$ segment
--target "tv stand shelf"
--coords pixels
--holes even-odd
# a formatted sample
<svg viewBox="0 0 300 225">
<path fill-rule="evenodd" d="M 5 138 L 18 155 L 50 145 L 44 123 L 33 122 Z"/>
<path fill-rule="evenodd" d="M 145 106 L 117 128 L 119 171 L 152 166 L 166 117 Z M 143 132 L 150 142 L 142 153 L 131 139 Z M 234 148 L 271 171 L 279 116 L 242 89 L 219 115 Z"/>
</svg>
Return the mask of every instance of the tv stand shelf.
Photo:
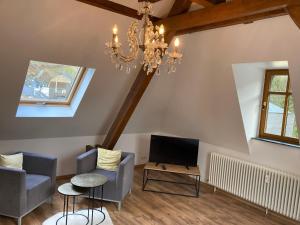
<svg viewBox="0 0 300 225">
<path fill-rule="evenodd" d="M 200 171 L 199 166 L 195 167 L 191 167 L 187 168 L 188 167 L 178 165 L 170 164 L 163 164 L 165 163 L 160 164 L 152 163 L 150 162 L 145 165 L 144 169 L 143 178 L 143 191 L 149 191 L 154 192 L 161 193 L 191 197 L 197 197 L 199 196 L 200 186 Z M 147 189 L 146 190 L 146 186 L 149 180 L 152 181 L 165 182 L 178 184 L 191 185 L 195 186 L 195 195 L 190 195 L 180 194 L 168 192 L 164 192 Z M 162 172 L 169 173 L 185 175 L 195 177 L 195 182 L 193 183 L 188 183 L 172 181 L 164 180 L 149 178 L 149 173 L 152 171 Z M 162 167 L 165 166 L 165 168 Z"/>
</svg>

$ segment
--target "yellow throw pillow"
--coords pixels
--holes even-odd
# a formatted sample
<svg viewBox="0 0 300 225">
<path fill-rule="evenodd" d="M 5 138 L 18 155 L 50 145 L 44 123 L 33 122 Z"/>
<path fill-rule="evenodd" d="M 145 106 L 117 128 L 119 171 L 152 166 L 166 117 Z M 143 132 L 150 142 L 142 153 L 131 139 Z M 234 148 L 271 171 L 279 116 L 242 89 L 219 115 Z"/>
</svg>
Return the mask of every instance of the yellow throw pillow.
<svg viewBox="0 0 300 225">
<path fill-rule="evenodd" d="M 97 164 L 97 168 L 103 169 L 111 171 L 116 171 L 120 163 L 121 157 L 121 151 L 117 150 L 107 150 L 102 148 L 98 148 L 98 155 Z"/>
<path fill-rule="evenodd" d="M 23 153 L 17 153 L 19 154 L 9 155 L 1 155 L 0 153 L 0 166 L 10 168 L 22 169 L 23 167 Z"/>
</svg>

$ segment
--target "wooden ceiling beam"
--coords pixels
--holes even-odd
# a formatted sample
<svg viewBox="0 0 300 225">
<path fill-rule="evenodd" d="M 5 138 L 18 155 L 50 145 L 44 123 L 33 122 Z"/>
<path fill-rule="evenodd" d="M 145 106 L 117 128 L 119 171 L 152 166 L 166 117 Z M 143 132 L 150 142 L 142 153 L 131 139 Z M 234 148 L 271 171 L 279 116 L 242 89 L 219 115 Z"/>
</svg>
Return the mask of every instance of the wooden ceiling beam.
<svg viewBox="0 0 300 225">
<path fill-rule="evenodd" d="M 241 23 L 249 22 L 249 18 L 253 21 L 260 19 L 283 15 L 284 11 L 288 12 L 287 7 L 294 5 L 299 5 L 299 0 L 250 0 L 252 1 L 238 2 L 240 1 L 217 5 L 216 6 L 203 9 L 160 20 L 159 23 L 164 23 L 166 30 L 173 31 L 182 34 L 200 30 L 217 28 L 221 26 L 226 26 Z M 295 18 L 297 17 L 297 13 L 293 13 Z M 290 10 L 297 11 L 297 8 L 295 8 Z"/>
<path fill-rule="evenodd" d="M 131 8 L 108 0 L 77 0 L 77 1 L 91 5 L 96 7 L 110 11 L 116 13 L 133 18 L 138 19 L 140 20 L 142 17 L 140 14 L 139 16 L 137 10 Z M 151 15 L 151 19 L 154 21 L 158 21 L 160 19 Z"/>
<path fill-rule="evenodd" d="M 138 104 L 149 84 L 156 71 L 148 75 L 147 74 L 142 67 L 139 72 L 133 84 L 130 89 L 128 94 L 125 100 L 121 106 L 119 111 L 108 132 L 102 146 L 108 149 L 113 149 L 118 140 L 132 115 Z M 187 12 L 191 4 L 188 0 L 176 0 L 169 14 L 169 16 Z M 172 32 L 166 34 L 165 39 L 166 43 L 170 43 L 175 35 L 176 33 Z"/>
<path fill-rule="evenodd" d="M 290 5 L 292 6 L 288 6 L 288 10 L 289 14 L 295 23 L 299 28 L 300 30 L 300 5 Z"/>
<path fill-rule="evenodd" d="M 181 31 L 176 32 L 177 35 L 185 35 L 183 34 L 198 32 L 213 29 L 230 26 L 240 24 L 249 24 L 259 20 L 267 19 L 280 16 L 288 15 L 288 13 L 286 9 L 277 9 L 279 10 L 275 10 L 267 12 L 261 13 L 251 16 L 241 17 L 237 19 L 228 20 L 217 23 L 205 25 L 199 27 L 188 29 Z"/>
<path fill-rule="evenodd" d="M 154 3 L 161 1 L 162 0 L 148 0 L 149 2 Z M 144 2 L 146 0 L 138 0 L 138 2 Z"/>
</svg>

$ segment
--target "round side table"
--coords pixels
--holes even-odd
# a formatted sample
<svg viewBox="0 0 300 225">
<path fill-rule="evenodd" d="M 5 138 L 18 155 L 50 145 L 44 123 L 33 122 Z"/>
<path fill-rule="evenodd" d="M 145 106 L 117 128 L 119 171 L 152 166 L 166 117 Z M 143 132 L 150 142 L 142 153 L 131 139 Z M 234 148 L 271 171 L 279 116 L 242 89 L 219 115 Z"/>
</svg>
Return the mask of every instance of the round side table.
<svg viewBox="0 0 300 225">
<path fill-rule="evenodd" d="M 57 218 L 56 225 L 57 225 L 60 220 L 64 218 L 65 218 L 65 224 L 68 225 L 68 217 L 69 215 L 76 216 L 80 216 L 85 217 L 87 221 L 84 225 L 90 224 L 89 223 L 89 218 L 84 215 L 76 213 L 75 212 L 75 203 L 76 197 L 81 195 L 85 193 L 87 191 L 85 190 L 76 190 L 71 183 L 66 183 L 58 187 L 58 191 L 64 198 L 64 203 L 63 214 L 58 220 Z M 73 197 L 73 205 L 72 212 L 70 215 L 68 211 L 69 205 L 69 197 Z"/>
<path fill-rule="evenodd" d="M 91 207 L 89 203 L 88 208 L 88 217 L 89 219 L 90 209 L 91 211 L 91 225 L 94 225 L 94 211 L 100 212 L 103 216 L 103 218 L 100 222 L 95 225 L 97 225 L 101 224 L 105 219 L 105 215 L 103 211 L 102 212 L 103 204 L 103 195 L 104 189 L 103 187 L 105 183 L 106 183 L 108 179 L 104 176 L 99 174 L 89 173 L 85 173 L 87 174 L 82 174 L 75 176 L 71 179 L 71 182 L 74 186 L 82 188 L 88 188 L 89 190 L 89 198 L 91 205 Z M 96 209 L 94 206 L 95 195 L 95 191 L 97 187 L 101 187 L 101 199 L 100 197 L 101 206 L 100 210 Z"/>
</svg>

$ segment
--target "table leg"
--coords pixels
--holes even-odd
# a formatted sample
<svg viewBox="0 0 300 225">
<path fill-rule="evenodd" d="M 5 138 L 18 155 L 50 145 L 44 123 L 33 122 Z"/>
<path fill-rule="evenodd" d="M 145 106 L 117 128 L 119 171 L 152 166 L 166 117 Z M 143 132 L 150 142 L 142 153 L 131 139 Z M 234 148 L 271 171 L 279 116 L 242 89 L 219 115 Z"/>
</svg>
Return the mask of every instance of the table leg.
<svg viewBox="0 0 300 225">
<path fill-rule="evenodd" d="M 66 225 L 68 224 L 68 208 L 69 204 L 68 206 L 69 198 L 69 196 L 67 196 L 67 198 L 66 202 L 67 200 L 66 205 Z"/>
<path fill-rule="evenodd" d="M 196 176 L 196 196 L 199 197 L 200 187 L 200 176 Z"/>
<path fill-rule="evenodd" d="M 143 178 L 143 183 L 142 188 L 143 192 L 145 189 L 146 183 L 147 185 L 148 175 L 148 170 L 144 169 Z"/>
<path fill-rule="evenodd" d="M 63 216 L 65 216 L 65 212 L 66 210 L 65 211 L 66 203 L 66 196 L 64 194 L 64 201 L 63 212 Z"/>
<path fill-rule="evenodd" d="M 101 187 L 101 211 L 102 213 L 103 204 L 103 200 L 104 192 L 103 194 L 104 190 L 103 185 Z"/>
<path fill-rule="evenodd" d="M 90 205 L 91 195 L 90 194 L 91 192 L 89 188 L 89 196 L 88 201 L 89 199 L 88 204 L 88 219 L 89 217 Z"/>
<path fill-rule="evenodd" d="M 75 198 L 77 197 L 73 196 L 73 215 L 75 211 Z"/>
<path fill-rule="evenodd" d="M 93 221 L 94 215 L 93 216 L 94 212 L 94 206 L 95 192 L 95 188 L 92 188 L 92 214 L 91 225 L 93 225 Z"/>
</svg>

